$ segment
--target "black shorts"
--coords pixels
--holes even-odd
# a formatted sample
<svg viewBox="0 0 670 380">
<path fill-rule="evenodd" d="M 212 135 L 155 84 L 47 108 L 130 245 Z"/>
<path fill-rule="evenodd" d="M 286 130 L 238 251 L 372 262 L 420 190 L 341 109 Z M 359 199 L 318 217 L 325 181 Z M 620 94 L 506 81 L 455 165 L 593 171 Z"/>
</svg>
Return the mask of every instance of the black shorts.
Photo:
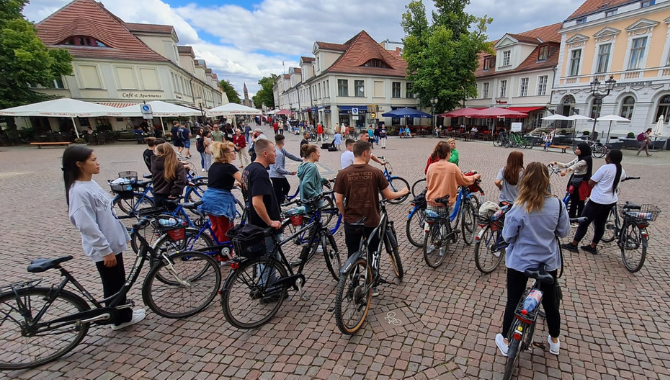
<svg viewBox="0 0 670 380">
<path fill-rule="evenodd" d="M 184 145 L 183 141 L 179 140 L 175 140 L 174 142 L 173 140 L 173 145 L 177 147 L 184 147 Z"/>
</svg>

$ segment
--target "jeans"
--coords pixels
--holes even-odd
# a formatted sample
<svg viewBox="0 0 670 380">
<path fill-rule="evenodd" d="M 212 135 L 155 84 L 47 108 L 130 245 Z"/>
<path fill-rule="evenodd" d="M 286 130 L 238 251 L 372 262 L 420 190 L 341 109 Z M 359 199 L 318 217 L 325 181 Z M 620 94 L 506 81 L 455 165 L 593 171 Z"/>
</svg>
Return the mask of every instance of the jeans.
<svg viewBox="0 0 670 380">
<path fill-rule="evenodd" d="M 205 155 L 207 155 L 207 153 L 203 152 L 199 152 L 201 157 L 201 167 L 206 170 L 208 169 L 205 166 Z"/>
<path fill-rule="evenodd" d="M 375 227 L 353 226 L 345 222 L 344 226 L 345 238 L 345 243 L 347 247 L 348 257 L 349 257 L 354 253 L 359 250 L 360 242 L 362 237 L 368 237 Z M 368 247 L 368 251 L 373 251 L 377 249 L 380 241 L 378 237 L 375 236 L 371 241 Z"/>
<path fill-rule="evenodd" d="M 587 221 L 580 223 L 573 239 L 578 242 L 584 237 L 587 231 L 589 224 L 593 222 L 594 224 L 594 234 L 592 242 L 597 245 L 603 236 L 608 215 L 611 209 L 615 204 L 611 204 L 603 205 L 589 200 L 585 207 L 581 216 L 586 217 Z"/>
<path fill-rule="evenodd" d="M 116 255 L 117 264 L 113 267 L 106 267 L 102 261 L 95 263 L 102 282 L 104 298 L 107 298 L 115 294 L 120 291 L 124 284 L 126 279 L 122 253 Z M 118 311 L 119 315 L 118 319 L 115 323 L 117 326 L 123 323 L 131 321 L 133 313 L 132 308 L 126 308 Z M 126 297 L 124 296 L 117 305 L 123 305 L 127 303 Z M 110 302 L 106 302 L 106 306 L 109 306 Z"/>
<path fill-rule="evenodd" d="M 269 270 L 265 270 L 265 265 L 258 265 L 256 269 L 256 276 L 260 278 L 259 285 L 263 286 L 270 283 L 277 281 L 278 279 L 276 276 L 274 269 Z M 272 255 L 275 247 L 274 239 L 270 236 L 271 237 L 265 237 L 266 253 L 267 257 L 273 257 L 277 260 L 281 260 L 279 253 Z M 283 238 L 283 234 L 280 232 L 274 234 L 275 239 L 280 243 Z"/>
<path fill-rule="evenodd" d="M 506 338 L 514 320 L 514 313 L 519 302 L 526 288 L 528 279 L 523 273 L 507 267 L 507 301 L 503 321 L 503 328 L 502 335 Z M 543 293 L 542 303 L 546 316 L 546 321 L 550 336 L 556 338 L 560 335 L 560 313 L 556 296 L 555 288 L 557 275 L 557 270 L 548 272 L 554 277 L 555 281 L 553 285 L 541 284 L 540 289 Z"/>
<path fill-rule="evenodd" d="M 210 167 L 212 163 L 212 155 L 209 153 L 204 153 L 204 166 L 205 170 L 209 170 Z"/>
</svg>

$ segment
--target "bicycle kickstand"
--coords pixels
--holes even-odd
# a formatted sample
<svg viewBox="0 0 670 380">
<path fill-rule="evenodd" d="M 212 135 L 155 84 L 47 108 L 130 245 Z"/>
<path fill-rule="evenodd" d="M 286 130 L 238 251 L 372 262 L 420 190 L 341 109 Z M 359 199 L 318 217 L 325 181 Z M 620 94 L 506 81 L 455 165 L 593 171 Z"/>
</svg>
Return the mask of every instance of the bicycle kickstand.
<svg viewBox="0 0 670 380">
<path fill-rule="evenodd" d="M 300 297 L 301 300 L 306 301 L 310 298 L 309 297 L 305 295 L 304 291 L 303 290 L 303 281 L 299 279 L 297 279 L 295 284 L 298 290 Z"/>
</svg>

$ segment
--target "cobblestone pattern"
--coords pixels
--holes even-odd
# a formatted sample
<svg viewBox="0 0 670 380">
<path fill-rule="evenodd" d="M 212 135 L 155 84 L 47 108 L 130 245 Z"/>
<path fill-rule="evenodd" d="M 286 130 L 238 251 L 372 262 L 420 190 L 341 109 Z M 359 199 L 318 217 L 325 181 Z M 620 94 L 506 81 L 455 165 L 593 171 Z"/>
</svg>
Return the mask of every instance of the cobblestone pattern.
<svg viewBox="0 0 670 380">
<path fill-rule="evenodd" d="M 215 379 L 219 378 L 276 379 L 318 378 L 323 379 L 424 379 L 501 378 L 506 360 L 498 353 L 493 338 L 500 330 L 505 300 L 505 265 L 488 275 L 479 274 L 473 262 L 473 247 L 458 243 L 440 268 L 433 270 L 424 264 L 421 250 L 410 245 L 404 237 L 404 224 L 410 207 L 407 203 L 387 206 L 400 236 L 400 252 L 406 273 L 403 282 L 380 287 L 381 295 L 373 300 L 368 321 L 356 336 L 343 336 L 337 329 L 332 313 L 335 285 L 320 258 L 305 266 L 307 301 L 293 295 L 267 325 L 252 331 L 237 330 L 225 322 L 217 299 L 205 312 L 185 320 L 166 320 L 149 312 L 145 321 L 125 331 L 113 332 L 107 328 L 93 328 L 81 344 L 63 359 L 33 370 L 0 373 L 0 378 L 43 379 L 61 378 L 76 379 Z M 667 225 L 670 206 L 667 190 L 670 156 L 663 151 L 650 158 L 634 156 L 635 151 L 625 151 L 624 165 L 628 174 L 643 176 L 640 182 L 623 184 L 622 200 L 656 204 L 665 211 L 650 229 L 651 240 L 646 264 L 638 274 L 629 274 L 622 264 L 619 249 L 613 244 L 602 246 L 600 255 L 567 254 L 563 288 L 561 354 L 557 357 L 537 349 L 521 354 L 519 379 L 670 379 L 669 273 Z M 79 235 L 68 221 L 60 167 L 62 149 L 4 148 L 0 153 L 0 208 L 6 216 L 0 220 L 0 260 L 4 283 L 35 277 L 24 271 L 30 259 L 71 254 L 76 258 L 65 265 L 96 295 L 102 294 L 99 279 L 90 261 L 82 254 Z M 399 139 L 390 137 L 386 151 L 375 147 L 374 153 L 386 156 L 393 164 L 394 174 L 404 177 L 411 183 L 422 177 L 426 159 L 437 140 L 432 138 Z M 482 173 L 487 199 L 498 199 L 492 179 L 510 151 L 484 142 L 458 141 L 462 169 L 475 169 Z M 118 143 L 94 148 L 102 165 L 102 173 L 94 178 L 103 186 L 121 170 L 146 171 L 141 160 L 142 146 Z M 537 148 L 524 151 L 525 161 L 570 161 L 572 154 L 544 153 Z M 399 309 L 405 320 L 401 326 L 388 328 L 385 315 Z M 322 150 L 321 163 L 339 169 L 339 154 Z M 287 150 L 297 153 L 299 136 L 288 137 Z M 535 341 L 546 340 L 546 327 L 540 321 Z M 552 178 L 553 189 L 565 189 L 566 178 Z M 390 261 L 383 257 L 382 274 L 392 277 Z M 55 272 L 41 274 L 47 283 L 59 281 Z M 139 284 L 130 294 L 140 304 Z M 336 236 L 340 249 L 344 251 L 343 235 L 339 231 Z M 288 256 L 297 255 L 298 249 L 292 245 Z M 605 162 L 596 159 L 596 168 Z M 296 187 L 297 178 L 289 180 Z"/>
</svg>

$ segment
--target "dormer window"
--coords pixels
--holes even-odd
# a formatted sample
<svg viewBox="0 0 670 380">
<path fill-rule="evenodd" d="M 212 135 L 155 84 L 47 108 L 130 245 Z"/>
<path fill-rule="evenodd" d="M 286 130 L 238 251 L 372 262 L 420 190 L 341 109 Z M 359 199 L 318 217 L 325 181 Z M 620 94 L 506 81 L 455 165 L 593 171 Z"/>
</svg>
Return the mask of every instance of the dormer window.
<svg viewBox="0 0 670 380">
<path fill-rule="evenodd" d="M 542 46 L 539 48 L 538 57 L 538 61 L 546 61 L 548 57 L 549 53 L 549 46 Z"/>
<path fill-rule="evenodd" d="M 66 39 L 59 44 L 60 45 L 78 46 L 99 47 L 108 47 L 107 45 L 100 41 L 92 37 L 84 36 L 74 36 Z"/>
<path fill-rule="evenodd" d="M 503 53 L 502 67 L 511 65 L 511 51 L 509 50 L 505 51 Z"/>
<path fill-rule="evenodd" d="M 576 23 L 577 25 L 586 23 L 587 19 L 586 17 L 581 17 L 583 18 L 578 18 L 576 21 Z"/>
<path fill-rule="evenodd" d="M 484 65 L 483 70 L 486 71 L 487 71 L 491 68 L 492 64 L 492 57 L 490 56 L 484 58 Z"/>
<path fill-rule="evenodd" d="M 366 67 L 385 68 L 387 69 L 390 68 L 383 60 L 379 59 L 370 59 L 361 66 Z"/>
<path fill-rule="evenodd" d="M 617 13 L 617 9 L 613 9 L 613 10 L 606 11 L 605 13 L 605 17 L 611 17 L 616 15 Z"/>
<path fill-rule="evenodd" d="M 650 6 L 655 5 L 655 0 L 649 0 L 647 1 L 643 1 L 640 3 L 641 7 L 641 8 L 645 8 Z"/>
</svg>

